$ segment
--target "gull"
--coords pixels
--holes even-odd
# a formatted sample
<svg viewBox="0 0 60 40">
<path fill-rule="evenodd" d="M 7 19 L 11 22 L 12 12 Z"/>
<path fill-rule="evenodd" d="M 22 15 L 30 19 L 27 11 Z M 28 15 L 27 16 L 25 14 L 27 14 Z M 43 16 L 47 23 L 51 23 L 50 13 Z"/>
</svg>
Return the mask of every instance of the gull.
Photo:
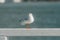
<svg viewBox="0 0 60 40">
<path fill-rule="evenodd" d="M 20 24 L 22 25 L 26 25 L 26 28 L 30 28 L 29 25 L 34 22 L 34 18 L 32 13 L 29 13 L 28 18 L 21 19 L 20 22 L 21 20 Z"/>
</svg>

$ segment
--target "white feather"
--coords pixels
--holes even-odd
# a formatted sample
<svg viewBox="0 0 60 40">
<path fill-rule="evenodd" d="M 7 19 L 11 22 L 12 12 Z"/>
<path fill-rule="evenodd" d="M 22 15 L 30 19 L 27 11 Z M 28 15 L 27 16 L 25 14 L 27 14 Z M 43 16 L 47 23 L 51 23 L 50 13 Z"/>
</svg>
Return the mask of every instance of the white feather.
<svg viewBox="0 0 60 40">
<path fill-rule="evenodd" d="M 25 20 L 21 22 L 21 26 L 22 25 L 30 24 L 34 22 L 34 18 L 32 13 L 29 13 L 29 17 L 28 20 Z"/>
</svg>

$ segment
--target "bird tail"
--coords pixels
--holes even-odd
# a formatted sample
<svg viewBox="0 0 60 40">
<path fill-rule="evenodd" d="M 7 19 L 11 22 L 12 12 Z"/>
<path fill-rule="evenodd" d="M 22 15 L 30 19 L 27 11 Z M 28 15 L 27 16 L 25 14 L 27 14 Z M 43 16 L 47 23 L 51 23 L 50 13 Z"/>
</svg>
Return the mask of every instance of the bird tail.
<svg viewBox="0 0 60 40">
<path fill-rule="evenodd" d="M 19 23 L 22 25 L 25 25 L 25 23 L 23 22 Z"/>
</svg>

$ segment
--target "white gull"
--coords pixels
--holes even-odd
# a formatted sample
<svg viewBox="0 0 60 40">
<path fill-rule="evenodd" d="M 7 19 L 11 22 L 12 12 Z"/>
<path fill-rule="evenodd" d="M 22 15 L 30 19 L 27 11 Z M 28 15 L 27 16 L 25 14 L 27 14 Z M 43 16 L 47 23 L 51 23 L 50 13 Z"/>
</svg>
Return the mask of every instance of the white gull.
<svg viewBox="0 0 60 40">
<path fill-rule="evenodd" d="M 28 28 L 30 24 L 34 22 L 34 18 L 32 13 L 29 13 L 29 17 L 22 20 L 21 21 L 21 25 L 26 25 Z"/>
</svg>

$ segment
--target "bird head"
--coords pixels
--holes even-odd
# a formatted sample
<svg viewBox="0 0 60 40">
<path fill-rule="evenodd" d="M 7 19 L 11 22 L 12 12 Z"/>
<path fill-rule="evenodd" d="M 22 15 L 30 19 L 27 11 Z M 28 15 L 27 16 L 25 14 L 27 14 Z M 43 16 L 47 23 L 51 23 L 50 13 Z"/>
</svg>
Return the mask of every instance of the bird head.
<svg viewBox="0 0 60 40">
<path fill-rule="evenodd" d="M 32 16 L 32 13 L 29 13 L 29 16 Z"/>
</svg>

